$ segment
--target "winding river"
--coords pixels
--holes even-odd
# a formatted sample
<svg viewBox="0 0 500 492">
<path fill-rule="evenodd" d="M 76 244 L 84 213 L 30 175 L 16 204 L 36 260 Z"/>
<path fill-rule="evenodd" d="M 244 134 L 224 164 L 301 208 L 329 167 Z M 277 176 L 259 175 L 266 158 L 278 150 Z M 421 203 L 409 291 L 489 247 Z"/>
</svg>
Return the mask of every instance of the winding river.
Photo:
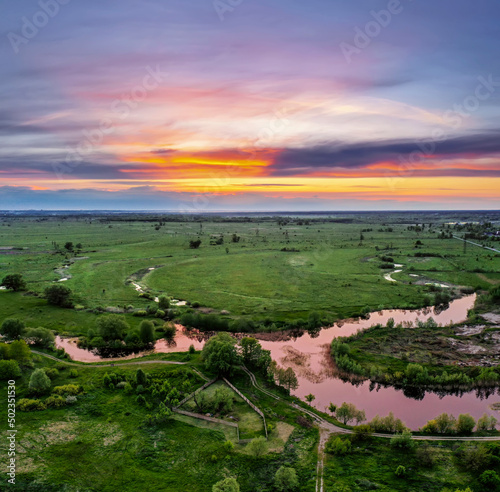
<svg viewBox="0 0 500 492">
<path fill-rule="evenodd" d="M 490 407 L 491 403 L 500 402 L 500 391 L 490 391 L 489 395 L 483 395 L 476 391 L 472 391 L 459 395 L 448 395 L 442 396 L 428 391 L 422 399 L 415 399 L 392 387 L 380 387 L 372 385 L 369 381 L 358 384 L 343 381 L 337 377 L 329 352 L 329 347 L 333 338 L 340 336 L 347 336 L 378 323 L 385 324 L 389 318 L 393 318 L 396 323 L 425 320 L 431 317 L 439 324 L 445 325 L 454 322 L 461 322 L 466 319 L 468 310 L 473 307 L 476 296 L 470 295 L 453 301 L 446 310 L 436 311 L 432 309 L 420 310 L 388 310 L 371 313 L 368 319 L 349 320 L 321 330 L 317 336 L 313 337 L 306 332 L 296 337 L 287 332 L 253 334 L 260 339 L 262 347 L 271 351 L 272 358 L 284 367 L 292 367 L 298 376 L 299 388 L 292 393 L 302 399 L 309 393 L 316 395 L 312 405 L 320 410 L 325 411 L 330 402 L 340 405 L 344 401 L 354 403 L 359 409 L 364 409 L 368 420 L 378 414 L 382 416 L 386 415 L 391 411 L 413 429 L 417 429 L 429 420 L 443 412 L 453 413 L 456 417 L 460 413 L 469 413 L 477 418 L 486 413 L 498 416 Z M 168 344 L 163 340 L 158 341 L 152 351 L 129 355 L 127 359 L 150 353 L 173 352 L 186 351 L 192 343 L 197 350 L 202 348 L 209 335 L 197 333 L 193 330 L 189 331 L 178 325 L 174 344 Z M 86 362 L 95 362 L 103 359 L 89 351 L 77 348 L 75 339 L 62 339 L 58 337 L 56 341 L 57 346 L 64 349 L 74 360 Z"/>
</svg>

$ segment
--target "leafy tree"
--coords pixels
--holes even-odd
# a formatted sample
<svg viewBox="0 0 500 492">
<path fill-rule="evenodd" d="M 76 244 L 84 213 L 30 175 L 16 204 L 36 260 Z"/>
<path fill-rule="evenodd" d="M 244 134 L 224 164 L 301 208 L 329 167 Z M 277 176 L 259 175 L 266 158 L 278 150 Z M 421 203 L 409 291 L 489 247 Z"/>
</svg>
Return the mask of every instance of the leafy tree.
<svg viewBox="0 0 500 492">
<path fill-rule="evenodd" d="M 152 343 L 155 341 L 154 330 L 154 324 L 150 321 L 144 320 L 140 323 L 139 330 L 139 334 L 140 338 L 143 343 L 148 344 Z"/>
<path fill-rule="evenodd" d="M 0 332 L 7 338 L 12 340 L 19 339 L 23 332 L 25 328 L 24 324 L 21 320 L 14 318 L 6 318 L 3 322 L 0 328 Z"/>
<path fill-rule="evenodd" d="M 203 348 L 201 355 L 207 369 L 218 374 L 231 374 L 234 366 L 241 361 L 236 349 L 236 340 L 227 333 L 221 332 L 208 340 Z"/>
<path fill-rule="evenodd" d="M 316 397 L 312 394 L 309 394 L 305 396 L 305 398 L 308 403 L 312 403 L 313 399 L 314 401 Z"/>
<path fill-rule="evenodd" d="M 337 408 L 336 413 L 336 419 L 341 420 L 344 424 L 348 424 L 351 421 L 356 420 L 358 423 L 365 420 L 365 412 L 356 408 L 354 404 L 350 403 L 343 402 L 341 406 Z"/>
<path fill-rule="evenodd" d="M 124 317 L 114 314 L 109 315 L 100 317 L 97 321 L 96 325 L 100 336 L 105 340 L 122 340 L 125 332 L 129 330 L 129 326 L 126 321 Z"/>
<path fill-rule="evenodd" d="M 369 424 L 361 424 L 363 425 L 358 425 L 353 428 L 354 435 L 354 439 L 357 440 L 363 440 L 371 436 L 373 430 Z"/>
<path fill-rule="evenodd" d="M 276 489 L 280 492 L 285 492 L 292 491 L 298 489 L 299 483 L 296 472 L 294 468 L 290 467 L 281 466 L 277 471 L 275 475 L 274 484 Z"/>
<path fill-rule="evenodd" d="M 201 240 L 199 239 L 195 240 L 190 240 L 189 245 L 190 248 L 193 249 L 198 249 L 201 244 Z"/>
<path fill-rule="evenodd" d="M 493 470 L 486 470 L 481 474 L 479 478 L 479 482 L 485 487 L 485 490 L 492 491 L 498 491 L 500 488 L 500 479 L 497 473 Z"/>
<path fill-rule="evenodd" d="M 12 290 L 16 292 L 26 290 L 26 283 L 23 278 L 22 274 L 9 274 L 4 277 L 0 285 L 5 287 L 9 290 Z"/>
<path fill-rule="evenodd" d="M 331 402 L 330 403 L 328 409 L 330 413 L 334 414 L 336 412 L 337 406 Z"/>
<path fill-rule="evenodd" d="M 471 434 L 476 424 L 475 419 L 469 414 L 460 414 L 456 426 L 457 432 L 461 434 Z"/>
<path fill-rule="evenodd" d="M 68 251 L 73 251 L 73 249 L 74 247 L 72 242 L 69 241 L 65 243 L 64 248 Z"/>
<path fill-rule="evenodd" d="M 449 434 L 455 432 L 456 421 L 455 417 L 446 413 L 443 413 L 435 419 L 437 424 L 438 432 L 442 434 Z"/>
<path fill-rule="evenodd" d="M 485 446 L 481 444 L 467 443 L 461 446 L 457 452 L 457 456 L 464 466 L 468 469 L 477 471 L 486 469 L 491 463 L 492 457 L 490 450 Z"/>
<path fill-rule="evenodd" d="M 176 328 L 175 324 L 171 322 L 168 322 L 163 325 L 164 330 L 164 338 L 168 340 L 173 340 L 175 337 L 177 329 Z"/>
<path fill-rule="evenodd" d="M 399 449 L 409 450 L 414 448 L 415 443 L 412 439 L 412 433 L 408 430 L 404 430 L 401 434 L 397 434 L 390 439 L 390 443 L 391 447 Z"/>
<path fill-rule="evenodd" d="M 166 296 L 163 295 L 159 297 L 159 301 L 158 305 L 161 310 L 165 310 L 169 309 L 170 305 L 170 298 Z"/>
<path fill-rule="evenodd" d="M 142 369 L 138 369 L 136 372 L 136 383 L 139 387 L 139 385 L 146 386 L 147 384 L 147 378 L 145 374 Z"/>
<path fill-rule="evenodd" d="M 280 373 L 280 385 L 284 386 L 289 392 L 298 388 L 298 381 L 295 373 L 291 367 L 290 367 Z"/>
<path fill-rule="evenodd" d="M 350 453 L 352 448 L 352 444 L 351 444 L 350 440 L 346 439 L 336 436 L 332 436 L 328 441 L 325 446 L 325 451 L 330 454 L 342 456 Z"/>
<path fill-rule="evenodd" d="M 241 354 L 244 363 L 253 366 L 257 366 L 262 353 L 262 348 L 258 340 L 252 337 L 243 337 L 239 343 L 241 350 Z"/>
<path fill-rule="evenodd" d="M 494 416 L 488 415 L 484 412 L 483 416 L 478 419 L 477 424 L 477 430 L 480 431 L 495 430 L 497 422 L 497 420 Z"/>
<path fill-rule="evenodd" d="M 213 485 L 212 490 L 212 492 L 239 492 L 240 488 L 238 482 L 233 478 L 226 478 L 222 480 Z"/>
<path fill-rule="evenodd" d="M 28 346 L 24 340 L 15 340 L 10 344 L 9 351 L 9 358 L 17 361 L 21 366 L 28 367 L 33 367 L 32 354 Z"/>
<path fill-rule="evenodd" d="M 54 334 L 51 330 L 41 327 L 36 328 L 28 328 L 25 333 L 24 338 L 34 345 L 39 347 L 48 348 L 54 345 L 55 338 Z"/>
<path fill-rule="evenodd" d="M 262 436 L 259 437 L 255 438 L 254 438 L 246 447 L 249 453 L 253 456 L 257 458 L 264 454 L 267 450 L 267 443 L 266 439 Z"/>
<path fill-rule="evenodd" d="M 21 376 L 21 371 L 18 362 L 14 360 L 0 360 L 0 380 L 7 380 L 14 379 Z"/>
<path fill-rule="evenodd" d="M 58 306 L 63 307 L 73 307 L 70 299 L 72 294 L 71 290 L 67 287 L 59 284 L 55 284 L 50 286 L 45 289 L 44 294 L 49 304 Z"/>
<path fill-rule="evenodd" d="M 45 393 L 49 390 L 51 386 L 51 382 L 49 378 L 46 374 L 42 369 L 36 369 L 31 375 L 29 383 L 29 387 L 30 391 L 36 394 L 41 394 Z"/>
</svg>

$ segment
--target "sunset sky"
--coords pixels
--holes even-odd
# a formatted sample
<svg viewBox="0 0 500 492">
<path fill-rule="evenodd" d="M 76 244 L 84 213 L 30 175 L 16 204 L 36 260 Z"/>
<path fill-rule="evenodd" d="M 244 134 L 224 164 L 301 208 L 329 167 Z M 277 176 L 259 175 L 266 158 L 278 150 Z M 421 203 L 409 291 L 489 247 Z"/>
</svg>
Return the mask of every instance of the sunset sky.
<svg viewBox="0 0 500 492">
<path fill-rule="evenodd" d="M 477 209 L 500 209 L 500 3 L 496 0 L 341 0 L 3 0 L 0 23 L 0 209 L 126 209 L 186 211 Z"/>
</svg>

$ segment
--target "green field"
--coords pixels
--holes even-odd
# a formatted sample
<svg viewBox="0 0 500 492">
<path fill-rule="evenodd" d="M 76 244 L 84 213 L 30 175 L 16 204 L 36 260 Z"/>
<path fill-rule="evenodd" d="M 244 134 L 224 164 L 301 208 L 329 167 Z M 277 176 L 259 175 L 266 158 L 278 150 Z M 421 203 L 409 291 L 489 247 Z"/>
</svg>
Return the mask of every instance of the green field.
<svg viewBox="0 0 500 492">
<path fill-rule="evenodd" d="M 418 308 L 433 301 L 425 283 L 437 282 L 459 287 L 486 289 L 500 282 L 500 254 L 470 245 L 464 250 L 462 242 L 454 238 L 440 239 L 441 231 L 454 232 L 446 223 L 455 216 L 413 216 L 409 214 L 363 214 L 345 217 L 272 218 L 268 217 L 234 218 L 200 217 L 155 218 L 138 216 L 60 217 L 4 217 L 0 223 L 0 277 L 10 273 L 23 273 L 30 291 L 38 292 L 64 277 L 71 277 L 63 284 L 72 289 L 75 302 L 88 310 L 79 313 L 48 308 L 40 298 L 1 292 L 0 319 L 22 311 L 26 320 L 68 333 L 83 334 L 95 323 L 96 309 L 133 307 L 142 309 L 153 302 L 140 296 L 128 279 L 135 274 L 140 285 L 153 296 L 163 294 L 201 306 L 197 310 L 219 314 L 230 320 L 240 318 L 251 320 L 266 329 L 273 324 L 307 322 L 310 312 L 317 312 L 325 323 L 384 308 Z M 385 279 L 384 275 L 394 270 L 380 268 L 384 256 L 390 256 L 396 264 L 402 264 L 401 272 L 392 274 L 396 283 Z M 67 241 L 82 245 L 81 251 L 69 252 L 63 248 Z M 202 243 L 198 249 L 190 249 L 189 241 L 199 239 Z M 414 230 L 415 222 L 427 224 L 424 230 Z M 137 320 L 128 315 L 130 325 L 137 326 Z M 179 317 L 189 307 L 176 309 Z M 233 243 L 233 233 L 241 239 Z M 221 236 L 224 243 L 215 244 Z"/>
</svg>

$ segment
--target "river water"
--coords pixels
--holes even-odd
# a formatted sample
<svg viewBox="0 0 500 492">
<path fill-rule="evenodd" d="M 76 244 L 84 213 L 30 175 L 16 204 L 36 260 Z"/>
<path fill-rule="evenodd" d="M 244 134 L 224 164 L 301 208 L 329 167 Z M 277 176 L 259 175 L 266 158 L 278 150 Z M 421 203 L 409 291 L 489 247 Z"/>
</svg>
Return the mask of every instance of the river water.
<svg viewBox="0 0 500 492">
<path fill-rule="evenodd" d="M 472 391 L 463 394 L 442 396 L 428 391 L 420 400 L 406 395 L 402 391 L 391 387 L 375 387 L 368 381 L 358 384 L 343 381 L 336 376 L 335 368 L 330 356 L 329 349 L 332 339 L 339 336 L 347 336 L 378 323 L 385 325 L 390 317 L 397 322 L 414 322 L 418 319 L 423 321 L 431 317 L 440 325 L 462 322 L 466 319 L 468 310 L 473 307 L 476 295 L 471 295 L 452 301 L 447 309 L 438 312 L 433 309 L 419 310 L 389 310 L 372 313 L 368 319 L 349 320 L 321 330 L 315 338 L 306 333 L 296 336 L 287 332 L 250 335 L 259 338 L 263 348 L 271 351 L 271 356 L 283 367 L 292 367 L 297 375 L 299 386 L 293 394 L 302 399 L 309 393 L 316 395 L 312 405 L 324 412 L 331 401 L 339 406 L 344 401 L 354 403 L 359 409 L 364 409 L 368 420 L 378 414 L 384 417 L 391 411 L 411 428 L 416 430 L 430 419 L 445 411 L 457 416 L 461 413 L 469 413 L 477 419 L 484 413 L 500 416 L 490 408 L 491 403 L 500 402 L 500 391 L 490 392 L 489 396 Z M 191 343 L 198 350 L 202 348 L 206 340 L 210 335 L 198 333 L 194 330 L 189 331 L 178 325 L 174 344 L 167 344 L 165 340 L 158 341 L 152 351 L 135 354 L 125 357 L 129 359 L 150 353 L 187 351 Z M 95 354 L 77 347 L 75 339 L 62 339 L 57 336 L 56 345 L 62 348 L 75 360 L 87 362 L 95 362 L 103 359 Z"/>
</svg>

